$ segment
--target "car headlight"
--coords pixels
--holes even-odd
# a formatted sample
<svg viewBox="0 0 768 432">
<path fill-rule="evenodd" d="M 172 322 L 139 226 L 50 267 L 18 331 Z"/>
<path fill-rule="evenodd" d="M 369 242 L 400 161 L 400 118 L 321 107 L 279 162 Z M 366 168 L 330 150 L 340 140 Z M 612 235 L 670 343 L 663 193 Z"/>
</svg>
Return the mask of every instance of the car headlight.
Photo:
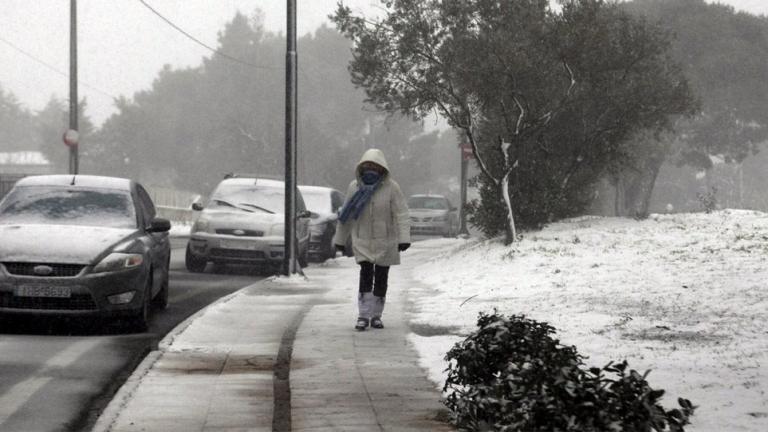
<svg viewBox="0 0 768 432">
<path fill-rule="evenodd" d="M 116 271 L 128 269 L 140 266 L 143 262 L 143 256 L 140 254 L 118 253 L 112 253 L 103 259 L 94 267 L 93 271 L 94 273 Z"/>
<path fill-rule="evenodd" d="M 196 232 L 207 232 L 210 226 L 210 222 L 207 218 L 200 217 L 193 225 L 191 232 L 193 233 Z"/>
<path fill-rule="evenodd" d="M 273 224 L 270 229 L 270 234 L 273 236 L 283 236 L 285 232 L 284 225 L 285 224 Z"/>
</svg>

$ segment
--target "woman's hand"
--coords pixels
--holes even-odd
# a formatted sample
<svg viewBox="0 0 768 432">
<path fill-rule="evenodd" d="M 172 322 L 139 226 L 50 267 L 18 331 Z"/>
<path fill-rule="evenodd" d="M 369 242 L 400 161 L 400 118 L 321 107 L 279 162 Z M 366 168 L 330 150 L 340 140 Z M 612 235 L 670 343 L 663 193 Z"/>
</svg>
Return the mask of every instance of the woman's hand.
<svg viewBox="0 0 768 432">
<path fill-rule="evenodd" d="M 398 246 L 398 250 L 401 252 L 405 251 L 409 248 L 411 244 L 409 243 L 399 243 Z"/>
</svg>

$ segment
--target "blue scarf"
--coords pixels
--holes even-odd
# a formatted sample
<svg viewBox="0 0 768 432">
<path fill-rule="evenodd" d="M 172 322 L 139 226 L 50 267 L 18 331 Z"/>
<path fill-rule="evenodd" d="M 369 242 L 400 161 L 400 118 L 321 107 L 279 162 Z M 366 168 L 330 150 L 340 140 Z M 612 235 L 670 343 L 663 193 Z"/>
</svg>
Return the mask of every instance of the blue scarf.
<svg viewBox="0 0 768 432">
<path fill-rule="evenodd" d="M 380 184 L 382 179 L 381 175 L 375 171 L 367 170 L 361 174 L 361 181 L 356 192 L 343 208 L 339 216 L 339 220 L 345 224 L 350 218 L 355 219 L 359 217 L 363 210 L 370 200 L 375 191 Z"/>
</svg>

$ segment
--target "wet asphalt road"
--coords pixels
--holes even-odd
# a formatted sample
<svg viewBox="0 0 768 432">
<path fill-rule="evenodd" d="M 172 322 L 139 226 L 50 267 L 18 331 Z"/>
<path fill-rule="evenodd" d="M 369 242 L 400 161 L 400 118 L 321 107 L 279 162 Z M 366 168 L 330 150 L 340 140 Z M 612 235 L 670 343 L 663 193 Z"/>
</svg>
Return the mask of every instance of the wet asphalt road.
<svg viewBox="0 0 768 432">
<path fill-rule="evenodd" d="M 186 318 L 212 302 L 265 277 L 240 268 L 230 269 L 225 275 L 208 273 L 192 275 L 185 270 L 183 261 L 185 241 L 174 240 L 170 281 L 170 304 L 166 310 L 154 312 L 149 331 L 145 333 L 131 333 L 117 323 L 95 323 L 89 320 L 18 319 L 0 322 L 0 431 L 88 431 L 112 396 L 148 352 L 156 347 L 160 339 Z"/>
</svg>

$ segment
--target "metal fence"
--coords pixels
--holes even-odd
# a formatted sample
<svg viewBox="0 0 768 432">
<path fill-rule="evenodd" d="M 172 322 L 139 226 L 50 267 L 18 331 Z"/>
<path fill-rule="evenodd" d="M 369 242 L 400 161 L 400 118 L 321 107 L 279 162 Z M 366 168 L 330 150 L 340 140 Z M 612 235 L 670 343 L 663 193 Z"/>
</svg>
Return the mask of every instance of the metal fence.
<svg viewBox="0 0 768 432">
<path fill-rule="evenodd" d="M 0 174 L 0 199 L 2 199 L 11 189 L 16 182 L 27 175 L 23 174 Z"/>
</svg>

